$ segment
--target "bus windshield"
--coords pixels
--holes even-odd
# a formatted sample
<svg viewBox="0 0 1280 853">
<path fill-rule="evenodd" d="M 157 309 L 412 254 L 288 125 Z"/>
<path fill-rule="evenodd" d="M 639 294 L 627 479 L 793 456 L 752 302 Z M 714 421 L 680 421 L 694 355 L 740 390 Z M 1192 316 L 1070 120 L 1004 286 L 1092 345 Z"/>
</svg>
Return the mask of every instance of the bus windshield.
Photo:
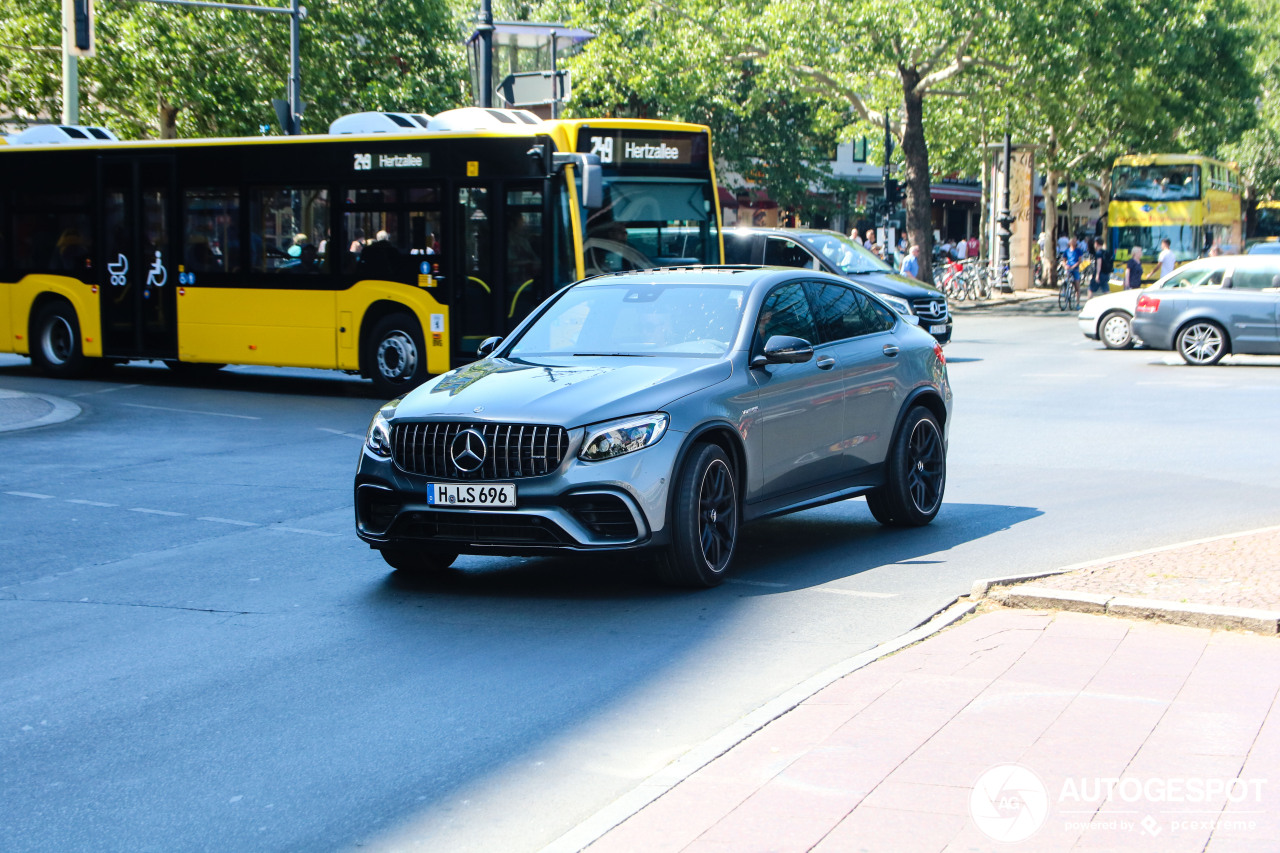
<svg viewBox="0 0 1280 853">
<path fill-rule="evenodd" d="M 1254 237 L 1280 237 L 1280 202 L 1262 202 L 1257 205 Z"/>
<path fill-rule="evenodd" d="M 624 270 L 712 263 L 719 262 L 719 243 L 710 182 L 704 179 L 665 177 L 619 176 L 604 179 L 604 205 L 597 210 L 585 211 L 587 228 L 584 244 L 584 266 L 587 275 Z"/>
<path fill-rule="evenodd" d="M 1112 174 L 1112 200 L 1200 200 L 1200 166 L 1188 164 L 1157 164 L 1144 166 L 1126 165 L 1115 165 Z"/>
</svg>

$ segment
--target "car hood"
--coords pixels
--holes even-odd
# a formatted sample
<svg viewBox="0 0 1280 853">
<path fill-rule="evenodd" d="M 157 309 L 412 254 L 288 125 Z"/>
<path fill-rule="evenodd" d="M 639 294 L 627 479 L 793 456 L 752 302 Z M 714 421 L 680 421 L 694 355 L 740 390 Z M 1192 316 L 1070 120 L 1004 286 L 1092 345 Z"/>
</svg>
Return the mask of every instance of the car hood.
<svg viewBox="0 0 1280 853">
<path fill-rule="evenodd" d="M 907 299 L 924 298 L 945 298 L 942 292 L 915 279 L 895 273 L 875 271 L 866 273 L 856 273 L 846 277 L 877 292 L 885 293 Z"/>
<path fill-rule="evenodd" d="M 716 359 L 593 356 L 589 358 L 556 356 L 510 359 L 486 358 L 437 377 L 407 395 L 396 408 L 395 418 L 437 417 L 444 416 L 470 420 L 556 424 L 570 427 L 659 410 L 682 397 L 728 379 L 734 370 L 728 360 Z"/>
</svg>

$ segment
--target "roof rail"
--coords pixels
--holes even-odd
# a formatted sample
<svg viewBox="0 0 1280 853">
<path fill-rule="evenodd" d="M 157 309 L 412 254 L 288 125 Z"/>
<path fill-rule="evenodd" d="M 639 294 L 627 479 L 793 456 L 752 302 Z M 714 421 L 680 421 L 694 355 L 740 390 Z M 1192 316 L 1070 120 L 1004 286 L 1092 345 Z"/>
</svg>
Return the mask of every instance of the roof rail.
<svg viewBox="0 0 1280 853">
<path fill-rule="evenodd" d="M 119 141 L 115 134 L 105 128 L 95 126 L 42 124 L 34 125 L 19 133 L 8 137 L 7 142 L 12 145 L 33 144 L 87 143 L 109 141 Z"/>
<path fill-rule="evenodd" d="M 395 133 L 422 132 L 428 129 L 428 124 L 431 119 L 430 115 L 419 113 L 407 113 L 368 111 L 341 116 L 332 122 L 329 129 L 331 135 L 379 133 Z"/>
<path fill-rule="evenodd" d="M 526 110 L 467 107 L 442 112 L 431 119 L 429 126 L 432 131 L 456 131 L 506 129 L 542 125 L 542 120 L 533 113 Z"/>
</svg>

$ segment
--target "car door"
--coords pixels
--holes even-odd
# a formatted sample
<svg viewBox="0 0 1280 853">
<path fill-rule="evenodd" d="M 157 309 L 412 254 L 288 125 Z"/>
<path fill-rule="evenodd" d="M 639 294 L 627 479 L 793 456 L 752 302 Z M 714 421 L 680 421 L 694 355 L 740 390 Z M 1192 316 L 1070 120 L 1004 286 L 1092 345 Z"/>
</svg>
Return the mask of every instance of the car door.
<svg viewBox="0 0 1280 853">
<path fill-rule="evenodd" d="M 885 462 L 897 415 L 905 392 L 899 355 L 900 345 L 895 330 L 900 327 L 892 311 L 853 286 L 830 282 L 809 282 L 810 295 L 824 350 L 837 359 L 843 385 L 843 415 L 844 433 L 841 439 L 841 469 L 850 474 L 875 468 Z"/>
<path fill-rule="evenodd" d="M 1231 340 L 1233 353 L 1273 354 L 1280 353 L 1280 336 L 1277 332 L 1277 290 L 1272 284 L 1280 270 L 1274 266 L 1240 263 L 1232 271 L 1226 286 L 1216 293 L 1204 297 L 1211 316 L 1215 317 L 1227 327 Z"/>
<path fill-rule="evenodd" d="M 775 497 L 842 476 L 843 405 L 844 384 L 836 355 L 819 345 L 812 360 L 797 364 L 772 364 L 752 368 L 750 372 L 758 394 L 758 428 L 761 435 L 761 498 Z M 780 284 L 766 296 L 757 320 L 751 356 L 760 354 L 769 336 L 790 335 L 818 344 L 818 334 L 803 281 Z"/>
</svg>

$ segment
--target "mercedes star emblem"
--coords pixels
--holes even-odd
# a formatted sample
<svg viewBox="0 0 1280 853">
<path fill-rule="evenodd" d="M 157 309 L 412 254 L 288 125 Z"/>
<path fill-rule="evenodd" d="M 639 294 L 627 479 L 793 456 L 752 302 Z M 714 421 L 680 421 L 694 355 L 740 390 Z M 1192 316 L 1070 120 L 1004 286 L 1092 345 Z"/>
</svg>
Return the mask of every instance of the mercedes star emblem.
<svg viewBox="0 0 1280 853">
<path fill-rule="evenodd" d="M 481 433 L 473 429 L 466 429 L 457 434 L 450 445 L 451 458 L 455 466 L 461 471 L 468 473 L 478 470 L 482 465 L 487 454 L 487 446 Z"/>
</svg>

